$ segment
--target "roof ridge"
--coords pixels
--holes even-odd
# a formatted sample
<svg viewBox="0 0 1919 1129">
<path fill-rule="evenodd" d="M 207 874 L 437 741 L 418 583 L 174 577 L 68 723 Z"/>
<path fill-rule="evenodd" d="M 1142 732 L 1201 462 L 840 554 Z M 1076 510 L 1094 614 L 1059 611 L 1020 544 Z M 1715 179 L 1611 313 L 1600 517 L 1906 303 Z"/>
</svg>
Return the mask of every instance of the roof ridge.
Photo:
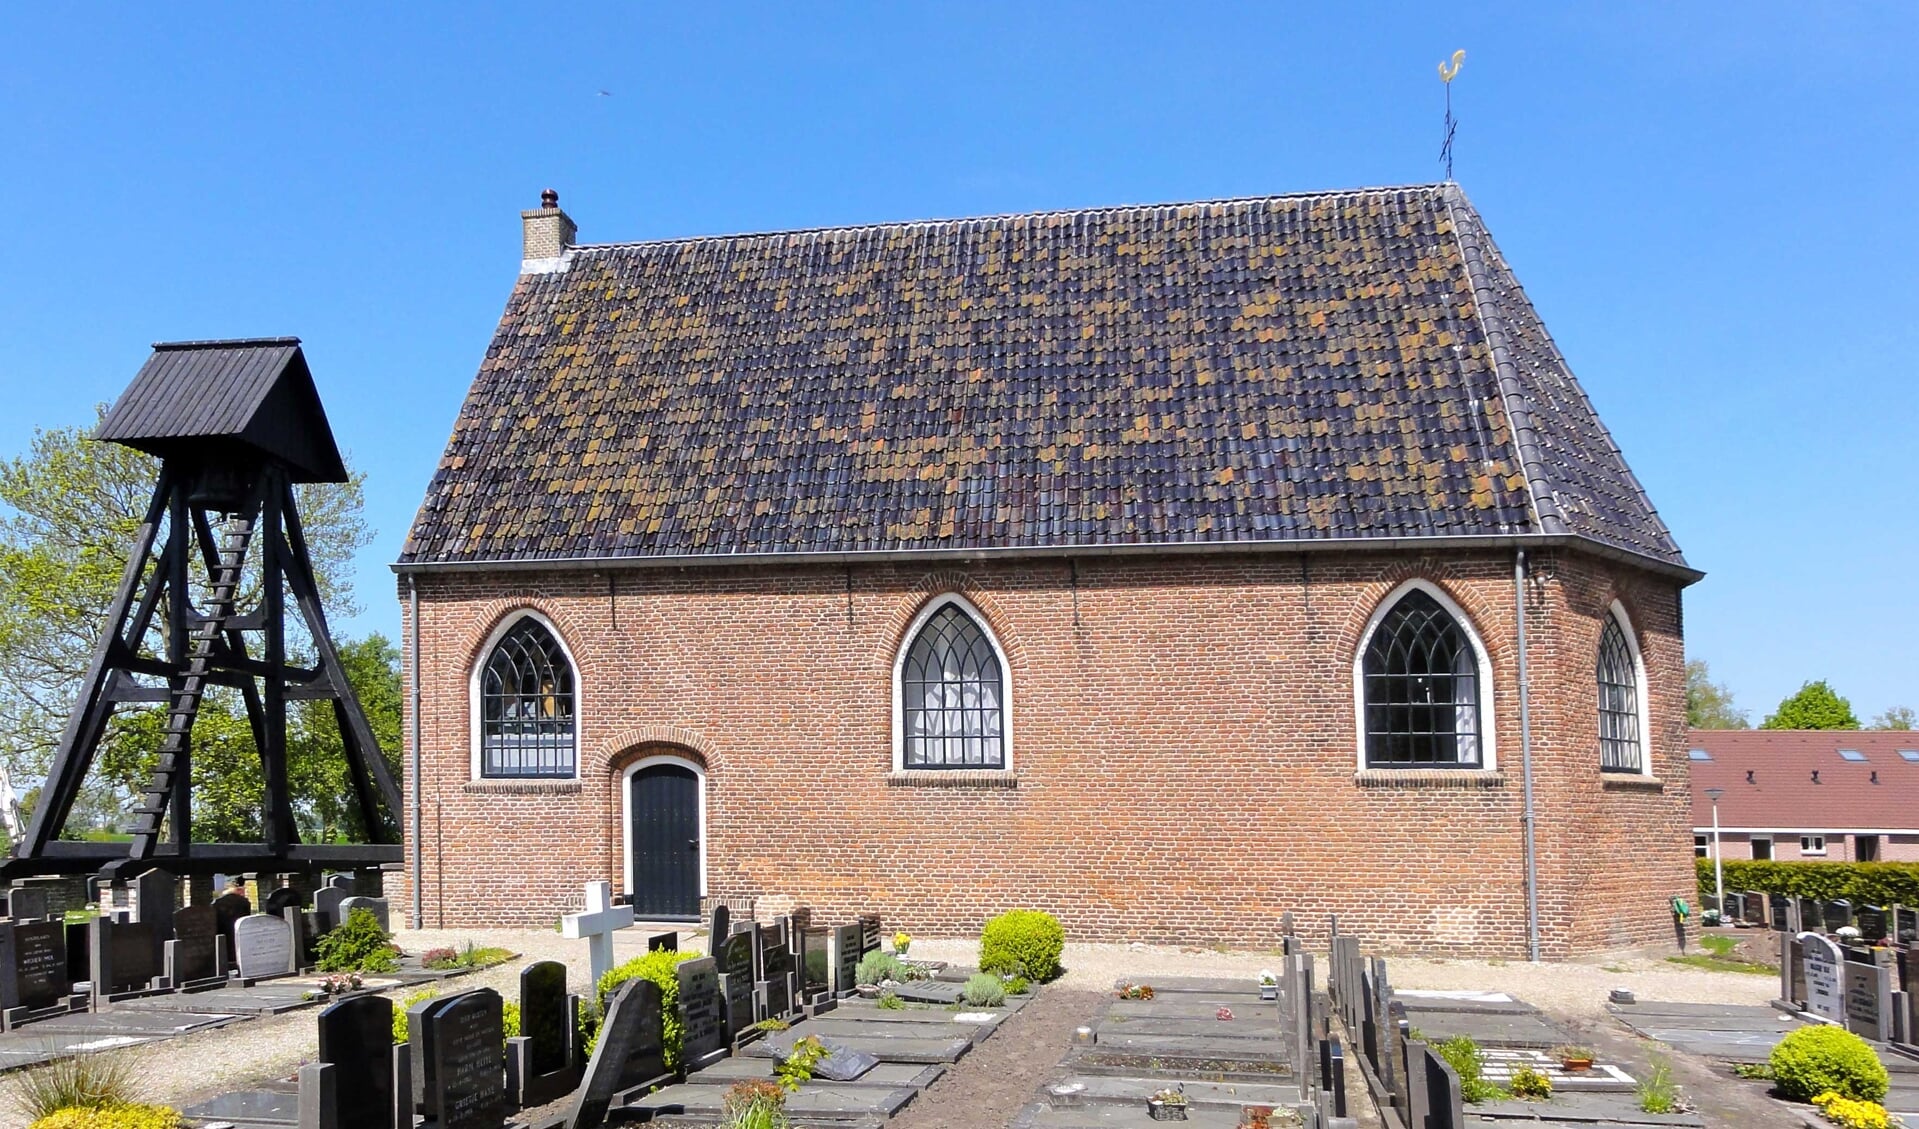
<svg viewBox="0 0 1919 1129">
<path fill-rule="evenodd" d="M 1597 430 L 1614 462 L 1661 536 L 1674 553 L 1679 553 L 1676 539 L 1634 471 L 1582 383 L 1578 379 L 1549 329 L 1534 310 L 1533 323 L 1552 359 L 1567 377 L 1571 392 L 1578 396 L 1586 415 Z M 1447 184 L 1445 195 L 1450 216 L 1454 197 L 1472 218 L 1477 234 L 1472 237 L 1475 244 L 1483 236 L 1482 258 L 1497 259 L 1513 289 L 1523 294 L 1524 288 L 1503 258 L 1476 209 L 1456 185 Z M 1513 379 L 1515 393 L 1531 422 L 1531 403 L 1515 371 Z M 1485 306 L 1503 321 L 1507 316 L 1496 291 L 1492 291 L 1492 300 Z M 1474 287 L 1477 307 L 1480 287 L 1474 264 L 1469 258 L 1464 267 Z M 1534 460 L 1523 449 L 1519 452 L 1522 467 L 1527 468 L 1529 478 Z M 1558 521 L 1562 532 L 1567 530 L 1555 498 L 1552 506 L 1553 520 Z M 1505 383 L 1505 366 L 1500 364 L 1501 384 Z M 1551 478 L 1542 474 L 1550 488 Z M 1456 238 L 1460 229 L 1455 219 Z M 1479 265 L 1493 266 L 1489 260 Z"/>
<path fill-rule="evenodd" d="M 675 244 L 836 233 L 854 233 L 890 229 L 953 227 L 969 224 L 984 224 L 1016 219 L 1047 219 L 1057 217 L 1080 217 L 1104 213 L 1170 211 L 1193 207 L 1206 207 L 1314 199 L 1336 200 L 1341 198 L 1416 193 L 1442 193 L 1448 186 L 1442 183 L 1411 184 L 1162 202 L 1101 205 L 1086 207 L 865 223 L 667 237 L 652 239 L 577 244 L 567 248 L 569 254 Z"/>
<path fill-rule="evenodd" d="M 1443 185 L 1441 197 L 1459 250 L 1462 267 L 1473 295 L 1474 315 L 1493 361 L 1495 384 L 1512 433 L 1512 445 L 1528 487 L 1527 495 L 1532 508 L 1535 527 L 1542 533 L 1565 533 L 1570 532 L 1550 493 L 1551 487 L 1541 452 L 1529 401 L 1518 378 L 1516 366 L 1507 347 L 1503 318 L 1499 318 L 1496 290 L 1481 277 L 1486 251 L 1475 234 L 1469 234 L 1454 207 L 1456 201 L 1470 210 L 1474 220 L 1479 219 L 1457 184 Z M 1548 492 L 1542 499 L 1541 486 Z"/>
</svg>

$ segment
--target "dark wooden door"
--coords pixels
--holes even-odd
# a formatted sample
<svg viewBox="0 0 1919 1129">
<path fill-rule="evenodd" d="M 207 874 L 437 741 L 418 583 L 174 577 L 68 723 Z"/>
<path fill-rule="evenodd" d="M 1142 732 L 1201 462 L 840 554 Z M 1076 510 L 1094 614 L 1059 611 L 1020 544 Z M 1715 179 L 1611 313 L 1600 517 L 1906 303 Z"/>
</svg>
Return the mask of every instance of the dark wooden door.
<svg viewBox="0 0 1919 1129">
<path fill-rule="evenodd" d="M 632 817 L 633 909 L 640 919 L 681 918 L 698 920 L 700 909 L 700 780 L 695 772 L 679 766 L 660 764 L 641 769 L 631 776 L 630 808 Z"/>
</svg>

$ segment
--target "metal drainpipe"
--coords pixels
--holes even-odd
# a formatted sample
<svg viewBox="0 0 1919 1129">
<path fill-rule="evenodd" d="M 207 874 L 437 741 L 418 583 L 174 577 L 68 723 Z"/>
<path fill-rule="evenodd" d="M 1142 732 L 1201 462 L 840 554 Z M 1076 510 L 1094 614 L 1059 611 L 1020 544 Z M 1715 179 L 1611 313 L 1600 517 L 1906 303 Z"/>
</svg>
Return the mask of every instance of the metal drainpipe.
<svg viewBox="0 0 1919 1129">
<path fill-rule="evenodd" d="M 421 711 L 422 696 L 421 689 L 419 602 L 415 577 L 408 574 L 412 732 L 410 774 L 412 787 L 413 911 L 412 927 L 416 930 L 423 928 L 422 790 Z"/>
<path fill-rule="evenodd" d="M 1518 652 L 1517 667 L 1522 746 L 1524 852 L 1525 856 L 1529 954 L 1529 961 L 1540 961 L 1540 940 L 1537 863 L 1535 841 L 1535 817 L 1527 662 L 1525 581 L 1527 577 L 1527 560 L 1525 550 L 1517 552 L 1514 571 Z"/>
</svg>

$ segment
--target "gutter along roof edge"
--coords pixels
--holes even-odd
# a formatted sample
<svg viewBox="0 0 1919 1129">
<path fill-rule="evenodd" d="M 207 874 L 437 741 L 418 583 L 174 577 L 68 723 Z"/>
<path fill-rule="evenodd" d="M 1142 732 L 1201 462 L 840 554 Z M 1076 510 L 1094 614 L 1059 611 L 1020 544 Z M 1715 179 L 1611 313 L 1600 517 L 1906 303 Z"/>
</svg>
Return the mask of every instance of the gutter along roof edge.
<svg viewBox="0 0 1919 1129">
<path fill-rule="evenodd" d="M 1568 548 L 1647 569 L 1690 585 L 1704 578 L 1704 572 L 1575 534 L 1519 534 L 1355 538 L 1315 540 L 1282 539 L 1205 542 L 986 547 L 844 551 L 592 556 L 565 556 L 447 561 L 397 561 L 389 567 L 399 575 L 445 572 L 583 570 L 712 567 L 794 564 L 837 564 L 896 561 L 934 561 L 1164 555 L 1211 555 L 1241 553 L 1371 552 L 1448 549 Z"/>
</svg>

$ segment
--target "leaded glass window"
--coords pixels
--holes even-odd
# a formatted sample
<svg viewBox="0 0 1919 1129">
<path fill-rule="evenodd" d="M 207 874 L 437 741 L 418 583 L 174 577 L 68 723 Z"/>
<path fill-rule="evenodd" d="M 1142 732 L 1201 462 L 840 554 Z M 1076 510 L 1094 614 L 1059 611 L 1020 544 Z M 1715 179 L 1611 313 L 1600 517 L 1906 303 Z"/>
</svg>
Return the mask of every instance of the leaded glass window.
<svg viewBox="0 0 1919 1129">
<path fill-rule="evenodd" d="M 1599 709 L 1598 715 L 1602 771 L 1642 772 L 1643 764 L 1641 746 L 1637 668 L 1623 629 L 1615 615 L 1605 617 L 1600 641 L 1596 669 Z"/>
<path fill-rule="evenodd" d="M 973 768 L 996 769 L 1005 768 L 1005 684 L 1001 665 L 990 639 L 964 608 L 949 602 L 930 615 L 910 645 L 901 672 L 903 767 L 916 769 Z"/>
<path fill-rule="evenodd" d="M 575 698 L 573 670 L 557 640 L 543 623 L 529 616 L 516 622 L 493 649 L 481 674 L 481 774 L 485 777 L 571 777 L 575 775 Z"/>
<path fill-rule="evenodd" d="M 1452 615 L 1424 590 L 1415 589 L 1406 593 L 1379 624 L 1367 645 L 1363 666 L 1367 764 L 1371 767 L 1478 767 L 1481 762 L 1481 709 L 1478 659 L 1473 645 Z"/>
</svg>

